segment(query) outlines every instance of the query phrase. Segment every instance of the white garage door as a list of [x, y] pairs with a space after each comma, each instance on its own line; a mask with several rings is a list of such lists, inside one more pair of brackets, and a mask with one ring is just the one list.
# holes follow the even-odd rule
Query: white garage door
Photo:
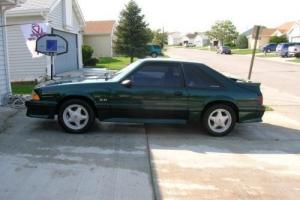
[[55, 59], [54, 64], [55, 74], [63, 73], [64, 72], [77, 70], [79, 68], [78, 61], [78, 46], [77, 35], [72, 33], [66, 32], [61, 31], [53, 29], [53, 33], [61, 36], [67, 40], [68, 42], [68, 53], [61, 55], [57, 56]]

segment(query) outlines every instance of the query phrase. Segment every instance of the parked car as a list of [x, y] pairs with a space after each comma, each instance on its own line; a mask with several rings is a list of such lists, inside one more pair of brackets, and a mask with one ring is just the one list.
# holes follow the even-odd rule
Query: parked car
[[270, 44], [266, 44], [261, 47], [261, 51], [267, 53], [273, 52], [276, 51], [277, 44], [275, 43], [268, 43]]
[[192, 43], [186, 43], [185, 46], [188, 47], [196, 47], [196, 45]]
[[290, 46], [288, 49], [288, 56], [291, 57], [292, 57], [300, 53], [300, 45], [296, 45], [294, 46]]
[[162, 51], [160, 46], [158, 45], [152, 44], [151, 44], [147, 45], [147, 47], [148, 55], [152, 57], [152, 58], [156, 58], [157, 57], [160, 55], [161, 55]]
[[276, 52], [282, 57], [288, 57], [289, 55], [289, 47], [292, 47], [296, 45], [300, 45], [300, 43], [281, 43], [277, 45]]
[[231, 50], [230, 47], [226, 46], [220, 46], [219, 48], [218, 46], [217, 53], [220, 54], [231, 54]]
[[224, 136], [232, 131], [236, 123], [251, 122], [261, 122], [265, 109], [263, 105], [263, 98], [259, 83], [246, 82], [225, 76], [203, 64], [194, 62], [166, 59], [145, 59], [137, 61], [106, 79], [94, 79], [80, 78], [51, 81], [36, 86], [32, 94], [32, 100], [26, 102], [27, 110], [27, 116], [39, 118], [52, 119], [56, 116], [61, 127], [69, 133], [84, 133], [93, 125], [95, 118], [105, 122], [153, 123], [163, 124], [168, 123], [172, 124], [176, 123], [180, 124], [189, 122], [201, 124], [207, 132], [214, 136]]

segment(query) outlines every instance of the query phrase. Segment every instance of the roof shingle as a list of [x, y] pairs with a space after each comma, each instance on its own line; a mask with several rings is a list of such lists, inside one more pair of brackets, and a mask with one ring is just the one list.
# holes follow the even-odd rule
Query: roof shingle
[[86, 22], [85, 31], [84, 29], [85, 34], [111, 34], [113, 31], [114, 26], [116, 22], [117, 21], [111, 20], [107, 20], [109, 21], [90, 21]]
[[12, 13], [21, 11], [32, 10], [37, 10], [50, 9], [54, 4], [54, 3], [59, 0], [27, 0], [27, 1], [19, 6], [12, 9], [8, 11], [8, 13]]

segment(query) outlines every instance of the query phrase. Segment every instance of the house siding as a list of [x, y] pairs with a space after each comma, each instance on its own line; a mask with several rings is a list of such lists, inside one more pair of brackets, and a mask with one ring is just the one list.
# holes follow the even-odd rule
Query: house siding
[[289, 34], [288, 37], [289, 37], [289, 41], [292, 42], [300, 42], [300, 22], [298, 22], [293, 28]]
[[84, 44], [87, 45], [91, 46], [94, 50], [93, 58], [94, 57], [98, 58], [101, 57], [112, 57], [112, 40], [111, 35], [107, 34], [108, 35], [84, 35]]
[[63, 30], [64, 26], [64, 5], [63, 0], [61, 0], [55, 8], [50, 12], [48, 16], [48, 20], [51, 21], [51, 24], [50, 24], [52, 28], [60, 30]]
[[82, 56], [82, 52], [81, 48], [82, 50], [83, 40], [83, 36], [81, 32], [81, 28], [79, 20], [76, 14], [73, 9], [73, 28], [74, 34], [75, 32], [78, 36], [78, 60], [79, 68], [82, 68], [83, 66]]
[[[20, 26], [11, 26], [7, 28], [8, 50], [10, 67], [9, 69], [10, 73], [11, 81], [33, 80], [42, 76], [46, 75], [46, 70], [47, 60], [45, 56], [33, 59], [31, 54], [26, 45]], [[9, 17], [7, 20], [8, 24], [17, 24], [22, 23], [22, 24], [35, 22], [44, 20], [42, 19], [44, 18], [36, 16], [37, 17]]]
[[[5, 28], [1, 27], [0, 28], [0, 105], [3, 105], [5, 100], [5, 96], [7, 96], [9, 92], [9, 86], [7, 70], [6, 61], [6, 50], [5, 45], [6, 47], [5, 40]], [[2, 8], [0, 5], [0, 25], [3, 25], [5, 21], [4, 16], [4, 14], [2, 10]]]

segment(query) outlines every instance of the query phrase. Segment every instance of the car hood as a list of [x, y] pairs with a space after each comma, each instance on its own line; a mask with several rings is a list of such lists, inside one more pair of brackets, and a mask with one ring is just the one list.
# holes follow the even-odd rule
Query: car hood
[[72, 78], [65, 78], [57, 80], [54, 80], [43, 82], [39, 84], [35, 87], [36, 89], [39, 88], [55, 86], [64, 85], [80, 84], [97, 83], [102, 83], [111, 82], [108, 80], [96, 78], [78, 77], [74, 77]]

